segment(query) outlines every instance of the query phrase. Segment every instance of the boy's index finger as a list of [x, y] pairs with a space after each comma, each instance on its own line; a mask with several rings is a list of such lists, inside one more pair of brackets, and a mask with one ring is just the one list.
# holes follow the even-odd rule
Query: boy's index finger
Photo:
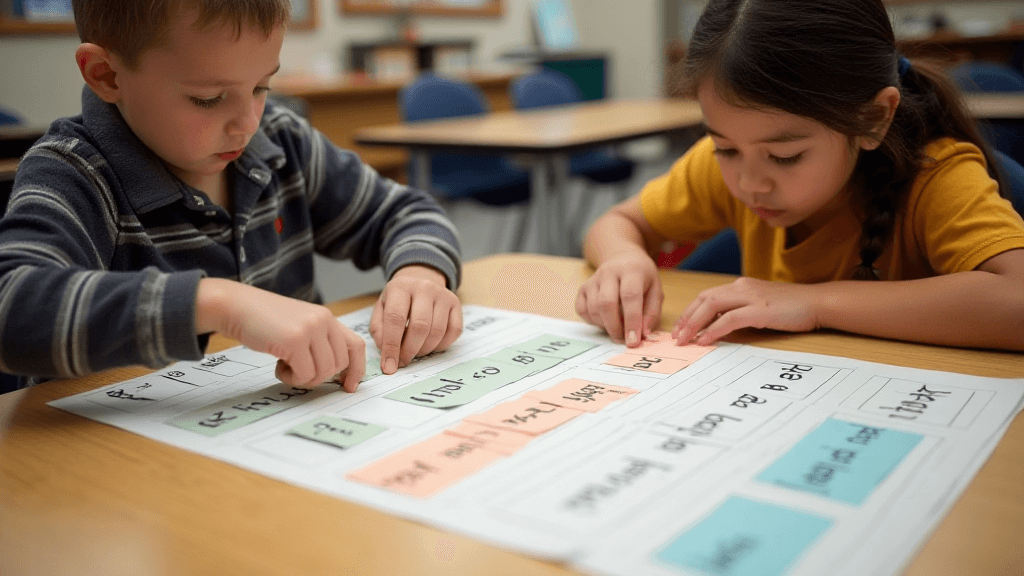
[[409, 316], [411, 303], [411, 296], [407, 293], [400, 291], [396, 291], [384, 301], [382, 308], [382, 332], [380, 345], [381, 353], [381, 369], [384, 374], [394, 374], [397, 370], [401, 346]]
[[366, 356], [365, 345], [356, 345], [349, 348], [349, 364], [342, 387], [348, 392], [355, 392], [366, 371]]

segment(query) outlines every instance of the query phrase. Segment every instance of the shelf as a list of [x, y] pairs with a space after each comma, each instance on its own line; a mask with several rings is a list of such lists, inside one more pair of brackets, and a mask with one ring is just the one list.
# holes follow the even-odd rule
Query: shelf
[[55, 34], [76, 34], [76, 29], [73, 21], [46, 22], [38, 21], [29, 21], [22, 19], [12, 18], [4, 15], [0, 15], [0, 35], [23, 35], [44, 34], [48, 35]]

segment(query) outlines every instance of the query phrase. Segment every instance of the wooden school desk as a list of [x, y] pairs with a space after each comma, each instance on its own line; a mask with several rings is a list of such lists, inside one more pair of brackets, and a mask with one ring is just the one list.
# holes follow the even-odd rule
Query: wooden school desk
[[970, 93], [963, 95], [973, 116], [978, 119], [994, 120], [1013, 119], [1024, 120], [1024, 92], [987, 92], [983, 93]]
[[[566, 106], [495, 113], [467, 118], [457, 118], [365, 128], [356, 132], [355, 141], [362, 145], [409, 147], [416, 163], [417, 181], [411, 183], [422, 189], [429, 189], [429, 153], [441, 151], [498, 154], [515, 154], [529, 165], [531, 191], [530, 218], [538, 228], [542, 252], [558, 253], [561, 247], [550, 229], [552, 224], [563, 226], [564, 220], [549, 221], [549, 197], [561, 191], [569, 175], [569, 155], [582, 149], [618, 143], [645, 137], [671, 134], [699, 126], [703, 117], [696, 101], [679, 99], [622, 100], [600, 100]], [[557, 209], [556, 214], [563, 218], [564, 210]]]
[[[281, 482], [46, 406], [46, 402], [148, 372], [134, 367], [0, 395], [0, 571], [6, 576], [47, 574], [160, 575], [202, 574], [374, 576], [568, 575], [573, 571]], [[1020, 547], [1020, 527], [1024, 525], [1024, 418], [1017, 418], [998, 447], [905, 573], [913, 576], [1023, 574], [1024, 560]], [[493, 256], [467, 263], [459, 293], [463, 302], [573, 319], [576, 289], [593, 272], [579, 259], [517, 254]], [[852, 357], [875, 362], [998, 377], [1024, 377], [1024, 357], [1019, 354], [949, 349], [830, 333], [798, 334], [747, 332], [730, 340], [772, 348]], [[661, 326], [666, 329], [700, 290], [732, 280], [729, 276], [673, 271], [662, 271], [666, 294]], [[374, 295], [333, 303], [332, 310], [339, 315], [373, 304]], [[210, 345], [214, 352], [234, 343], [216, 336]]]

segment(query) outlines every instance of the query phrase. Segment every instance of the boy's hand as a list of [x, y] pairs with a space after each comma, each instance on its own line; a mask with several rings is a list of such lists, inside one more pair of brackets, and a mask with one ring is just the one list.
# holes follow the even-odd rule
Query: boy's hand
[[576, 301], [576, 312], [587, 322], [604, 329], [615, 342], [624, 342], [630, 347], [638, 346], [644, 336], [648, 335], [659, 324], [664, 296], [655, 262], [645, 255], [622, 257], [604, 262], [580, 288]]
[[326, 307], [290, 298], [226, 279], [204, 278], [200, 282], [197, 298], [197, 333], [217, 331], [257, 351], [272, 354], [279, 359], [275, 375], [286, 385], [301, 388], [312, 388], [344, 372], [343, 388], [353, 393], [365, 372], [365, 341], [339, 322]]
[[398, 270], [386, 285], [374, 309], [370, 324], [370, 333], [381, 352], [381, 370], [386, 374], [394, 374], [399, 367], [407, 366], [414, 357], [426, 354], [436, 350], [445, 350], [458, 338], [463, 328], [461, 304], [456, 295], [446, 288], [446, 277], [434, 268], [411, 264]]
[[817, 313], [822, 284], [793, 284], [742, 277], [732, 283], [705, 290], [689, 305], [675, 324], [672, 335], [680, 345], [693, 341], [700, 345], [707, 345], [738, 329], [749, 327], [762, 328], [796, 332], [811, 331], [818, 327]]

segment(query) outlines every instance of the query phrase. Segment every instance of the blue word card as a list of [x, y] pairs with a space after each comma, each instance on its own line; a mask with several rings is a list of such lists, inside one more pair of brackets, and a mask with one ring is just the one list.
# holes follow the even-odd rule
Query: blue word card
[[854, 505], [861, 505], [870, 494], [892, 472], [923, 438], [918, 434], [829, 419], [801, 440], [790, 450], [756, 478], [760, 481], [815, 494]]
[[777, 576], [783, 574], [812, 543], [832, 526], [831, 520], [766, 503], [758, 502], [739, 497], [730, 497], [697, 524], [682, 534], [657, 553], [657, 558], [672, 565], [718, 576]]

